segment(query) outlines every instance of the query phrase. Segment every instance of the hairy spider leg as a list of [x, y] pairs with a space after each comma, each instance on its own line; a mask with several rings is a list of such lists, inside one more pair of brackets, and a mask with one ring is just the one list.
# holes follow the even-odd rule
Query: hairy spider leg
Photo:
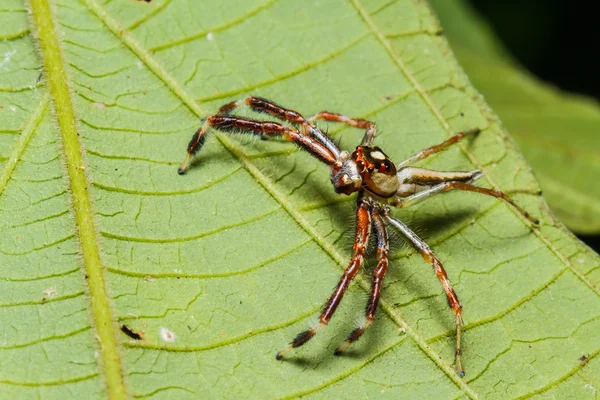
[[455, 352], [456, 366], [458, 373], [463, 378], [465, 374], [461, 361], [461, 338], [462, 316], [462, 306], [449, 280], [446, 272], [442, 264], [427, 244], [403, 223], [397, 219], [390, 216], [386, 213], [386, 219], [392, 225], [410, 242], [421, 255], [425, 262], [432, 265], [436, 275], [442, 285], [447, 297], [450, 306], [456, 318], [456, 348]]
[[366, 129], [366, 131], [361, 142], [361, 146], [362, 145], [370, 146], [371, 145], [376, 134], [376, 125], [374, 122], [363, 119], [357, 118], [352, 118], [339, 114], [326, 111], [322, 111], [311, 117], [307, 120], [312, 124], [316, 120], [323, 120], [343, 123], [360, 129]]
[[339, 356], [344, 349], [359, 338], [372, 323], [374, 321], [379, 302], [382, 283], [388, 269], [389, 262], [388, 258], [389, 248], [389, 244], [387, 232], [384, 221], [381, 215], [381, 209], [375, 206], [371, 214], [372, 219], [372, 223], [377, 241], [377, 255], [378, 263], [373, 272], [371, 290], [365, 313], [366, 313], [364, 322], [350, 334], [347, 340], [337, 347], [334, 354]]
[[447, 191], [455, 189], [459, 190], [479, 193], [487, 195], [501, 199], [505, 201], [517, 210], [521, 214], [531, 222], [535, 224], [539, 224], [539, 220], [531, 215], [517, 204], [510, 198], [504, 192], [472, 185], [468, 183], [462, 182], [453, 182], [444, 189]]
[[[501, 199], [505, 201], [531, 222], [535, 224], [539, 224], [539, 220], [531, 215], [517, 204], [503, 192], [476, 186], [471, 183], [483, 176], [482, 172], [477, 170], [467, 173], [448, 172], [432, 171], [420, 168], [407, 167], [402, 170], [414, 172], [406, 175], [410, 177], [410, 184], [430, 186], [435, 178], [438, 182], [444, 174], [448, 174], [448, 181], [441, 180], [441, 183], [433, 185], [429, 188], [415, 194], [403, 198], [397, 197], [390, 201], [390, 204], [398, 208], [405, 208], [421, 202], [435, 195], [455, 189], [458, 190], [475, 192]], [[458, 180], [452, 177], [453, 174], [464, 174], [467, 178], [470, 173], [470, 178]]]
[[221, 107], [217, 114], [228, 114], [234, 109], [245, 104], [252, 108], [256, 112], [269, 114], [280, 120], [288, 122], [296, 126], [300, 127], [305, 134], [313, 136], [333, 153], [336, 157], [340, 156], [341, 151], [337, 145], [325, 134], [319, 129], [310, 123], [299, 113], [281, 106], [269, 100], [263, 98], [252, 96], [247, 97], [247, 98], [229, 103]]
[[475, 128], [467, 131], [457, 133], [445, 141], [437, 145], [435, 145], [421, 151], [396, 165], [397, 169], [415, 162], [426, 158], [433, 154], [440, 152], [444, 150], [451, 145], [456, 143], [463, 138], [470, 135], [478, 134], [481, 130], [479, 128]]
[[214, 115], [206, 119], [203, 125], [193, 136], [188, 146], [186, 158], [179, 168], [178, 173], [185, 174], [190, 157], [201, 149], [204, 144], [206, 133], [210, 127], [220, 131], [229, 132], [238, 132], [270, 137], [275, 137], [282, 136], [286, 139], [296, 144], [307, 151], [321, 161], [330, 166], [335, 163], [336, 157], [324, 145], [314, 138], [299, 131], [277, 123], [268, 121], [258, 121], [231, 116], [223, 115]]
[[284, 355], [292, 349], [302, 346], [313, 337], [321, 329], [328, 324], [340, 303], [350, 283], [363, 265], [371, 230], [371, 204], [363, 195], [359, 195], [356, 213], [356, 230], [353, 248], [353, 256], [349, 264], [345, 270], [333, 293], [327, 302], [319, 318], [319, 324], [315, 327], [302, 332], [295, 337], [288, 347], [278, 352], [276, 356], [278, 360], [282, 359]]

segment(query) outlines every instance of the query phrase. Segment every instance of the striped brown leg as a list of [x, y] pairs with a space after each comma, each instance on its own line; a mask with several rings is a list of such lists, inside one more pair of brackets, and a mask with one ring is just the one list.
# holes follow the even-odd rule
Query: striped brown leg
[[299, 113], [295, 111], [285, 108], [268, 100], [257, 97], [249, 97], [243, 101], [250, 106], [254, 111], [269, 114], [281, 120], [286, 121], [301, 128], [302, 132], [315, 138], [322, 144], [329, 149], [331, 153], [338, 157], [339, 157], [341, 152], [337, 145], [324, 133], [321, 130], [314, 126]]
[[539, 220], [532, 216], [518, 205], [509, 197], [503, 192], [481, 187], [473, 185], [463, 182], [451, 182], [445, 189], [445, 191], [453, 190], [454, 189], [479, 193], [487, 195], [501, 199], [505, 201], [515, 208], [521, 214], [530, 221], [535, 224], [539, 224]]
[[[538, 224], [540, 222], [519, 206], [503, 192], [485, 188], [471, 184], [482, 176], [481, 171], [477, 170], [469, 172], [452, 172], [436, 171], [413, 167], [404, 167], [399, 171], [398, 175], [401, 180], [401, 191], [397, 192], [400, 194], [389, 202], [394, 206], [400, 208], [404, 208], [409, 207], [441, 193], [456, 189], [457, 190], [476, 192], [498, 198], [503, 200], [513, 207], [526, 218], [534, 224]], [[416, 188], [422, 186], [430, 186], [429, 188], [417, 192]]]
[[356, 118], [352, 118], [339, 114], [326, 111], [322, 111], [307, 120], [312, 124], [315, 120], [323, 120], [343, 123], [357, 128], [366, 130], [365, 134], [361, 142], [361, 145], [371, 145], [376, 133], [376, 123], [367, 120]]
[[388, 268], [388, 259], [389, 243], [386, 228], [382, 217], [379, 208], [375, 208], [371, 214], [373, 227], [374, 227], [377, 240], [377, 253], [378, 263], [373, 272], [372, 283], [370, 295], [366, 310], [365, 321], [349, 335], [348, 339], [335, 349], [335, 355], [340, 355], [343, 350], [349, 345], [358, 339], [371, 324], [374, 321], [379, 302], [382, 282]]
[[353, 249], [353, 256], [349, 264], [345, 270], [340, 280], [333, 293], [327, 302], [319, 318], [319, 324], [315, 327], [302, 332], [298, 334], [288, 347], [278, 352], [276, 358], [280, 361], [285, 354], [294, 348], [300, 347], [313, 337], [321, 329], [328, 324], [340, 303], [350, 283], [354, 278], [363, 264], [371, 229], [371, 204], [361, 196], [359, 196], [356, 214], [356, 231]]
[[206, 119], [203, 125], [193, 136], [188, 146], [186, 158], [179, 168], [178, 173], [185, 174], [190, 157], [201, 149], [205, 142], [206, 134], [210, 127], [225, 132], [235, 132], [248, 133], [261, 136], [274, 137], [282, 136], [286, 139], [295, 143], [321, 161], [329, 165], [335, 164], [336, 156], [324, 145], [314, 138], [299, 131], [274, 122], [266, 121], [258, 121], [231, 116], [223, 115], [214, 115]]
[[462, 306], [454, 290], [451, 285], [446, 272], [442, 264], [429, 247], [429, 246], [402, 222], [386, 214], [387, 221], [395, 227], [416, 249], [421, 255], [426, 262], [433, 265], [434, 271], [437, 277], [441, 283], [448, 299], [449, 304], [456, 318], [456, 347], [455, 352], [456, 362], [456, 366], [458, 373], [461, 377], [465, 375], [461, 361], [461, 338], [462, 316]]
[[397, 165], [398, 169], [415, 162], [426, 158], [433, 154], [437, 153], [444, 150], [451, 145], [456, 143], [463, 138], [469, 135], [479, 134], [480, 130], [479, 128], [475, 128], [470, 130], [458, 133], [451, 137], [445, 141], [437, 145], [432, 146], [419, 152], [411, 157], [403, 161]]

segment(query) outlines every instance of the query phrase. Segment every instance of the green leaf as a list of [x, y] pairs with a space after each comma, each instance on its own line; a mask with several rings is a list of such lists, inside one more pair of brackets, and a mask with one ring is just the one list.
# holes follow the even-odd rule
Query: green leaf
[[[537, 394], [539, 398], [594, 397], [599, 386], [600, 259], [552, 219], [532, 174], [497, 119], [467, 81], [454, 59], [433, 15], [422, 1], [222, 1], [85, 1], [5, 0], [0, 6], [1, 67], [0, 84], [0, 230], [0, 392], [4, 398], [286, 398], [304, 395], [322, 398], [388, 397], [393, 398], [515, 398]], [[463, 170], [480, 168], [486, 173], [481, 185], [504, 190], [543, 222], [536, 229], [502, 202], [468, 193], [448, 193], [411, 209], [393, 211], [396, 216], [419, 226], [444, 264], [464, 306], [464, 381], [453, 370], [454, 322], [441, 287], [428, 265], [396, 239], [377, 321], [344, 357], [333, 357], [332, 351], [352, 329], [363, 312], [370, 283], [369, 267], [350, 288], [333, 321], [314, 340], [280, 363], [273, 356], [296, 334], [312, 324], [350, 257], [354, 198], [333, 193], [326, 168], [285, 141], [253, 141], [214, 133], [185, 176], [175, 174], [198, 122], [226, 102], [250, 94], [265, 96], [309, 115], [323, 109], [374, 119], [381, 130], [376, 142], [397, 161], [462, 129], [481, 127], [482, 134], [423, 163], [432, 168]], [[358, 142], [362, 132], [331, 125], [330, 132], [349, 150]], [[121, 330], [121, 324], [143, 336], [136, 341]]]
[[544, 195], [557, 217], [575, 232], [588, 234], [600, 233], [600, 185], [594, 183], [600, 176], [600, 142], [597, 138], [600, 127], [600, 105], [592, 99], [563, 92], [538, 80], [515, 63], [494, 37], [489, 28], [463, 0], [432, 0], [431, 2], [440, 18], [453, 50], [474, 85], [485, 97], [514, 136], [527, 161], [531, 163], [542, 188]]

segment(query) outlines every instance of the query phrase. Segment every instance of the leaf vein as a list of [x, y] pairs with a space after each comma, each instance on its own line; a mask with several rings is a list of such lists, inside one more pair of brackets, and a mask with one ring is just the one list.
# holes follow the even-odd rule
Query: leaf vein
[[223, 225], [213, 230], [204, 232], [193, 236], [169, 238], [154, 238], [134, 237], [105, 232], [101, 232], [101, 235], [105, 237], [123, 241], [150, 243], [178, 243], [196, 240], [202, 238], [209, 236], [234, 228], [246, 225], [267, 217], [272, 214], [278, 211], [281, 207], [277, 207], [265, 213], [247, 220], [227, 225]]
[[154, 191], [144, 191], [107, 186], [94, 181], [92, 185], [98, 188], [106, 191], [145, 196], [176, 196], [200, 192], [228, 179], [230, 177], [242, 169], [240, 167], [236, 167], [231, 171], [224, 175], [214, 179], [212, 179], [207, 183], [198, 187], [189, 189], [168, 192]]
[[18, 162], [26, 148], [29, 141], [42, 120], [49, 103], [49, 96], [45, 94], [36, 109], [29, 119], [22, 128], [22, 132], [9, 157], [9, 161], [0, 175], [0, 196], [1, 196]]
[[151, 52], [157, 52], [185, 43], [204, 37], [209, 33], [213, 33], [222, 31], [234, 26], [243, 21], [244, 21], [266, 9], [278, 0], [267, 0], [264, 4], [245, 14], [236, 19], [216, 27], [208, 31], [204, 31], [163, 44], [147, 49]]

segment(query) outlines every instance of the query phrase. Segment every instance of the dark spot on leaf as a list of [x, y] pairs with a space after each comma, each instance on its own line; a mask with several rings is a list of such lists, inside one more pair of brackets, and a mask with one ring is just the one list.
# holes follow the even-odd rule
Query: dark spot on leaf
[[135, 340], [142, 340], [143, 338], [140, 334], [134, 331], [125, 324], [121, 325], [121, 331], [131, 338]]

